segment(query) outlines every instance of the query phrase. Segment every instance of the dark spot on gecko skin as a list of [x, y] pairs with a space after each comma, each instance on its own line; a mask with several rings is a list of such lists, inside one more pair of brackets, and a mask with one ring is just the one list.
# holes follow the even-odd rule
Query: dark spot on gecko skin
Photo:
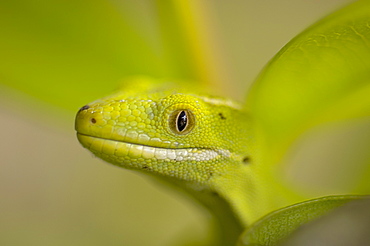
[[214, 196], [219, 196], [219, 193], [214, 191], [210, 193]]
[[145, 165], [144, 166], [143, 164], [142, 169], [149, 169], [149, 167]]
[[208, 180], [212, 178], [213, 174], [213, 172], [211, 171], [209, 171], [208, 176], [207, 180], [208, 178]]
[[96, 119], [95, 118], [91, 118], [90, 122], [91, 120], [91, 123], [95, 124], [96, 123]]
[[78, 112], [80, 112], [84, 110], [86, 110], [90, 108], [88, 105], [84, 105], [86, 106], [81, 107]]
[[221, 113], [218, 114], [222, 120], [225, 120], [227, 118]]
[[250, 157], [247, 156], [243, 158], [242, 162], [245, 164], [249, 164], [250, 162]]

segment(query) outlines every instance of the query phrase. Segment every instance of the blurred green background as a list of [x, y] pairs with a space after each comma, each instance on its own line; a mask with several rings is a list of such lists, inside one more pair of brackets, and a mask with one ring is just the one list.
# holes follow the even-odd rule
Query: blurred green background
[[[169, 190], [139, 174], [103, 163], [81, 147], [77, 141], [73, 127], [75, 112], [86, 103], [112, 92], [126, 76], [139, 75], [198, 80], [204, 79], [205, 83], [214, 82], [215, 89], [239, 100], [243, 99], [253, 79], [272, 56], [293, 37], [315, 21], [351, 1], [346, 0], [294, 1], [200, 1], [185, 5], [159, 1], [80, 0], [76, 1], [4, 1], [0, 1], [0, 100], [1, 151], [0, 172], [0, 245], [174, 245], [185, 238], [191, 242], [201, 241], [209, 235], [209, 215], [204, 210], [174, 191]], [[354, 190], [348, 183], [360, 175], [362, 169], [346, 165], [355, 155], [360, 161], [369, 159], [367, 148], [370, 139], [369, 120], [361, 119], [350, 124], [343, 123], [319, 130], [297, 145], [287, 163], [286, 179], [298, 188], [314, 196], [340, 191], [344, 192]], [[362, 146], [353, 154], [346, 154], [349, 146]], [[193, 48], [198, 43], [193, 36], [200, 38], [201, 46]], [[190, 21], [194, 24], [184, 25], [181, 20]], [[335, 165], [322, 167], [323, 161]], [[207, 48], [199, 53], [199, 47]]]

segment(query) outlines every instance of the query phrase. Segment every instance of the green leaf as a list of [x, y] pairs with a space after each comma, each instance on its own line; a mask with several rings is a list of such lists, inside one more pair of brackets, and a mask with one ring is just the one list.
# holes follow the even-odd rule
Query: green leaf
[[[282, 175], [286, 161], [296, 145], [297, 141], [317, 127], [326, 124], [342, 121], [370, 118], [370, 30], [369, 26], [370, 14], [370, 0], [362, 0], [350, 5], [326, 17], [303, 32], [286, 45], [269, 63], [261, 73], [253, 85], [246, 102], [254, 121], [256, 145], [256, 161], [260, 167], [260, 173], [265, 176], [260, 179], [265, 180], [267, 189], [265, 195], [266, 199], [275, 199], [275, 208], [289, 204], [295, 203], [302, 200], [302, 196], [306, 199], [313, 197], [298, 190], [294, 190], [297, 186], [286, 181]], [[275, 192], [286, 194], [286, 198], [281, 199], [282, 196], [270, 196]], [[347, 151], [358, 148], [355, 143]], [[363, 190], [370, 188], [367, 177], [367, 186]], [[369, 164], [368, 159], [361, 168]], [[298, 192], [299, 196], [288, 194]], [[355, 165], [350, 159], [348, 163]]]
[[258, 125], [264, 133], [267, 142], [276, 144], [285, 142], [309, 127], [329, 121], [365, 116], [370, 116], [370, 100], [368, 96], [370, 89], [370, 30], [368, 22], [370, 18], [370, 1], [359, 1], [323, 19], [296, 37], [281, 50], [261, 73], [248, 97], [248, 105], [256, 118]]
[[240, 239], [239, 245], [264, 245], [262, 246], [274, 245], [286, 237], [299, 227], [304, 224], [322, 216], [332, 210], [350, 201], [359, 199], [363, 196], [342, 195], [344, 196], [331, 196], [315, 199], [292, 205], [282, 209], [272, 212], [251, 225], [251, 227], [244, 232]]
[[370, 198], [351, 202], [322, 217], [307, 224], [297, 230], [285, 240], [281, 246], [293, 246], [297, 245], [302, 246], [320, 245], [331, 246], [346, 245], [357, 246], [370, 245]]

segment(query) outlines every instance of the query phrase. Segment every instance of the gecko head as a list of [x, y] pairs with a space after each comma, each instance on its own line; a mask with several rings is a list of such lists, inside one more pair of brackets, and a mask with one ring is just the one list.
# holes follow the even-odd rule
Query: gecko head
[[98, 100], [82, 107], [77, 113], [75, 125], [78, 139], [83, 146], [100, 158], [108, 162], [125, 168], [140, 170], [195, 183], [206, 183], [210, 179], [227, 169], [231, 159], [243, 159], [238, 154], [240, 142], [243, 135], [241, 128], [234, 124], [244, 115], [233, 101], [202, 95], [193, 91], [166, 84], [154, 87], [144, 82], [145, 86], [136, 84], [134, 88], [127, 88], [116, 93], [111, 96]]

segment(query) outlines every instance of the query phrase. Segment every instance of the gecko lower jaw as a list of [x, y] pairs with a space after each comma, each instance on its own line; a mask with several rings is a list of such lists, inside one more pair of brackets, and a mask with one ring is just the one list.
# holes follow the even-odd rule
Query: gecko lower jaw
[[207, 161], [212, 160], [221, 155], [220, 151], [206, 148], [169, 148], [157, 147], [133, 143], [101, 138], [78, 133], [76, 134], [79, 141], [83, 146], [99, 156], [109, 156], [112, 158], [122, 158], [127, 157], [133, 159], [143, 158], [144, 159], [151, 159], [173, 161]]

